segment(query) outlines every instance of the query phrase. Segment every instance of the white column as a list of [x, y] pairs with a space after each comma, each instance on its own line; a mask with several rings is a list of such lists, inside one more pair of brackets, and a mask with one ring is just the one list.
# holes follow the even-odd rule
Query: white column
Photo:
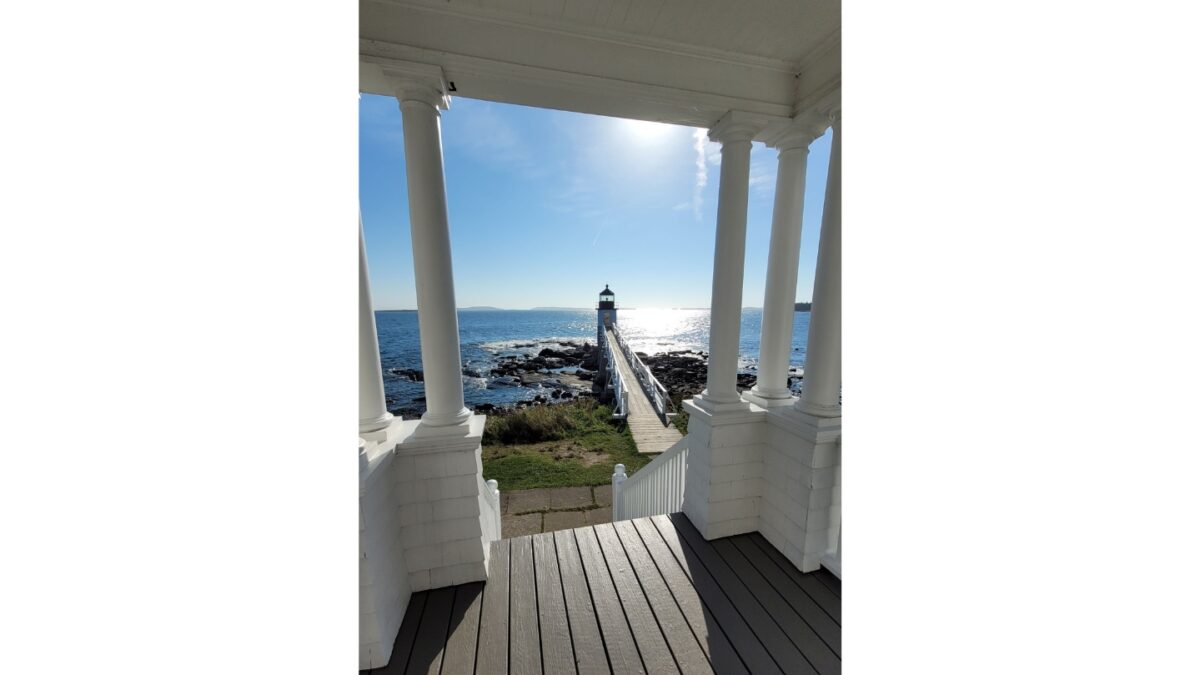
[[728, 407], [744, 408], [736, 387], [736, 382], [744, 269], [751, 140], [763, 128], [760, 123], [740, 118], [736, 113], [729, 113], [708, 132], [710, 139], [722, 143], [722, 148], [712, 289], [709, 353], [706, 389], [695, 399], [697, 404], [712, 411]]
[[436, 427], [464, 423], [472, 414], [465, 408], [461, 371], [461, 360], [440, 132], [439, 106], [444, 107], [445, 99], [441, 91], [421, 82], [396, 90], [402, 112], [410, 220], [421, 349], [428, 411], [421, 418], [422, 424]]
[[819, 417], [837, 417], [841, 415], [840, 395], [841, 383], [841, 242], [840, 216], [841, 196], [840, 188], [841, 162], [840, 111], [832, 115], [833, 134], [815, 278], [812, 310], [810, 320], [804, 379], [801, 397], [795, 404], [796, 409]]
[[359, 433], [367, 433], [387, 427], [393, 417], [387, 410], [381, 371], [380, 354], [370, 288], [361, 215], [360, 213], [359, 252], [360, 256], [359, 265]]
[[750, 399], [761, 405], [768, 406], [792, 403], [792, 396], [787, 384], [793, 332], [807, 160], [811, 141], [821, 135], [827, 125], [823, 121], [797, 120], [768, 141], [768, 145], [779, 149], [776, 186], [760, 340], [760, 353], [757, 382], [750, 392]]

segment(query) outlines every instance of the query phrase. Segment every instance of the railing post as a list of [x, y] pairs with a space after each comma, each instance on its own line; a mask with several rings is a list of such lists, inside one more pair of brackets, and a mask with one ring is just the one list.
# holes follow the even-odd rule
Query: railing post
[[491, 492], [492, 496], [498, 499], [499, 497], [498, 483], [496, 479], [491, 479], [486, 481], [487, 486]]
[[627, 478], [624, 464], [616, 464], [612, 478], [612, 497], [613, 521], [617, 521], [621, 520], [620, 497], [620, 489], [621, 485]]

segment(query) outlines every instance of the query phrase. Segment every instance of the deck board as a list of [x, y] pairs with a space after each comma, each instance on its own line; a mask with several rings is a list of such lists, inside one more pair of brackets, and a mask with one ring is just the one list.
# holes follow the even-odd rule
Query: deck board
[[803, 574], [793, 565], [759, 533], [752, 533], [749, 537], [790, 577], [836, 622], [840, 625], [840, 598], [831, 591], [829, 587], [816, 579], [813, 574]]
[[532, 537], [527, 535], [511, 540], [510, 577], [509, 658], [511, 671], [519, 673], [540, 673], [542, 668], [540, 636]]
[[730, 538], [730, 540], [774, 589], [779, 589], [784, 598], [832, 651], [840, 657], [841, 627], [787, 575], [747, 535]]
[[569, 625], [578, 674], [585, 675], [609, 673], [608, 661], [574, 533], [570, 529], [553, 532], [559, 563], [560, 576], [563, 586]]
[[456, 591], [453, 586], [430, 591], [426, 601], [426, 605], [406, 671], [407, 675], [439, 675]]
[[[834, 675], [840, 671], [840, 659], [789, 603], [782, 593], [786, 588], [772, 585], [737, 548], [729, 539], [712, 542], [713, 548], [750, 592], [816, 671], [822, 675]], [[796, 595], [804, 595], [797, 588]]]
[[792, 642], [734, 571], [723, 561], [718, 553], [705, 541], [691, 523], [681, 514], [670, 515], [670, 522], [681, 535], [687, 551], [699, 561], [718, 582], [728, 598], [737, 606], [738, 610], [781, 668], [789, 674], [805, 673], [815, 675], [817, 671]]
[[640, 654], [649, 673], [678, 673], [679, 669], [636, 575], [629, 561], [612, 523], [607, 523], [593, 527], [599, 541]]
[[706, 542], [683, 514], [671, 514], [496, 541], [489, 551], [489, 580], [413, 593], [387, 665], [370, 673], [520, 673], [728, 673], [797, 673], [840, 674], [840, 585], [815, 574], [802, 574], [757, 533]]
[[630, 521], [626, 520], [608, 525], [618, 535], [632, 569], [674, 657], [679, 669], [684, 673], [713, 673], [712, 668], [704, 651], [697, 642], [696, 638], [640, 537]]
[[566, 673], [575, 672], [575, 662], [556, 549], [554, 537], [534, 537], [534, 566], [536, 574], [536, 590], [541, 638], [542, 662], [545, 673]]
[[473, 672], [476, 658], [476, 650], [484, 584], [479, 582], [458, 586], [450, 619], [450, 627], [443, 659], [441, 672], [447, 674]]
[[574, 530], [585, 572], [611, 667], [614, 673], [646, 673], [643, 664], [600, 547], [593, 526]]
[[[701, 599], [690, 579], [679, 566], [671, 552], [653, 524], [646, 518], [630, 521], [620, 521], [617, 525], [630, 523], [638, 533], [650, 557], [663, 578], [689, 624], [699, 644], [706, 654], [714, 671], [718, 673], [745, 673], [749, 672], [710, 609]], [[764, 651], [763, 658], [770, 661]]]
[[489, 577], [485, 583], [482, 603], [476, 661], [476, 675], [487, 675], [508, 673], [509, 625], [509, 579], [510, 539], [503, 539], [493, 543], [490, 554]]
[[382, 668], [372, 669], [371, 674], [388, 675], [400, 675], [404, 673], [407, 667], [422, 616], [428, 592], [419, 592], [412, 594], [387, 665]]

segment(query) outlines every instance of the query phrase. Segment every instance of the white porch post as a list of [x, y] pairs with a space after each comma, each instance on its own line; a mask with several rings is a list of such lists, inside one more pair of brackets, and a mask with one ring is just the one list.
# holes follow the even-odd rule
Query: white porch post
[[791, 406], [772, 408], [768, 416], [768, 442], [763, 464], [763, 498], [760, 502], [760, 533], [804, 572], [816, 570], [829, 553], [838, 547], [841, 519], [841, 408], [839, 403], [841, 363], [840, 336], [840, 186], [841, 155], [840, 113], [832, 114], [833, 135], [819, 247], [802, 396]]
[[804, 379], [801, 397], [795, 404], [796, 409], [820, 417], [839, 417], [841, 413], [840, 397], [841, 383], [841, 251], [840, 204], [841, 151], [840, 111], [833, 116], [833, 134], [815, 278], [812, 311], [810, 320]]
[[765, 123], [738, 112], [729, 112], [710, 130], [709, 137], [722, 143], [722, 153], [713, 276], [707, 387], [701, 395], [683, 402], [688, 414], [689, 455], [684, 490], [683, 512], [707, 540], [757, 530], [762, 464], [762, 423], [767, 411], [742, 400], [736, 387], [743, 281], [751, 141]]
[[379, 347], [369, 281], [361, 214], [359, 215], [359, 250], [359, 433], [368, 433], [378, 431], [388, 426], [394, 417], [387, 410], [382, 377]]
[[461, 360], [440, 132], [439, 107], [447, 107], [443, 91], [425, 82], [405, 82], [397, 91], [402, 112], [409, 206], [421, 350], [428, 410], [421, 418], [423, 424], [435, 427], [459, 425], [472, 415], [465, 407], [461, 371]]
[[694, 402], [709, 411], [746, 409], [736, 389], [744, 269], [751, 144], [752, 138], [764, 127], [761, 123], [739, 117], [737, 113], [728, 113], [709, 131], [709, 138], [722, 144], [710, 320], [709, 354], [706, 388]]
[[764, 407], [784, 405], [794, 402], [788, 384], [800, 247], [807, 161], [811, 142], [822, 134], [827, 124], [823, 120], [809, 119], [796, 121], [776, 134], [767, 144], [779, 149], [777, 176], [760, 341], [760, 354], [757, 382], [745, 398]]

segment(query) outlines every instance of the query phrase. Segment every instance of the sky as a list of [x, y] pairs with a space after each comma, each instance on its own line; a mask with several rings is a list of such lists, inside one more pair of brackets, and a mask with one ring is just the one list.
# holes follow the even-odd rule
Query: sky
[[[706, 308], [710, 305], [721, 145], [709, 141], [703, 129], [456, 98], [440, 117], [457, 305], [523, 309], [540, 306], [592, 307], [605, 284], [610, 285], [621, 307]], [[373, 302], [377, 310], [416, 308], [400, 109], [395, 98], [363, 94], [360, 101], [360, 199]], [[762, 307], [764, 292], [778, 151], [756, 142], [752, 146], [743, 307]], [[830, 145], [829, 132], [811, 144], [808, 162], [797, 302], [810, 301]]]

